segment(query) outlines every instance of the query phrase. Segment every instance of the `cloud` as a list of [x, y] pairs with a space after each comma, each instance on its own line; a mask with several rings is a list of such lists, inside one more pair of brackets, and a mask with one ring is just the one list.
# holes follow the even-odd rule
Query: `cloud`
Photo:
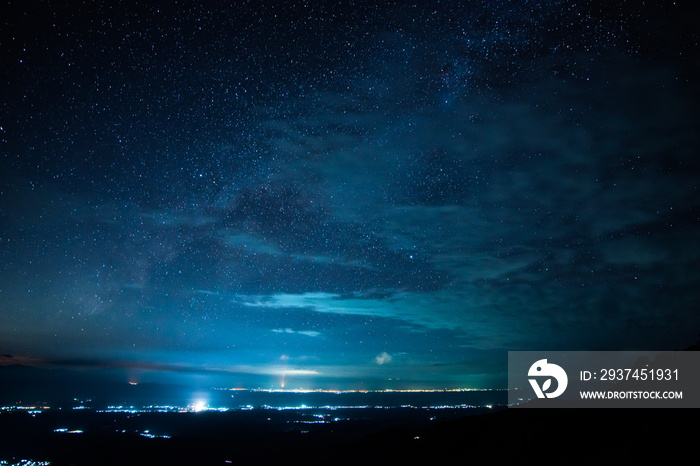
[[19, 364], [31, 366], [50, 368], [61, 368], [85, 370], [116, 369], [162, 372], [220, 375], [241, 374], [264, 375], [320, 375], [319, 371], [315, 369], [290, 367], [286, 364], [288, 358], [282, 357], [283, 364], [261, 364], [255, 365], [237, 364], [221, 366], [183, 363], [170, 363], [154, 361], [72, 358], [60, 359], [43, 359], [18, 356], [10, 358], [0, 358], [0, 366], [14, 364]]
[[[346, 295], [322, 292], [314, 292], [295, 294], [282, 293], [269, 295], [243, 296], [238, 297], [239, 302], [248, 307], [278, 309], [304, 309], [322, 313], [365, 316], [388, 319], [408, 323], [428, 329], [444, 329], [477, 335], [477, 340], [491, 347], [500, 347], [508, 343], [511, 326], [519, 326], [523, 329], [540, 324], [536, 318], [518, 315], [513, 306], [521, 307], [528, 298], [522, 289], [513, 296], [494, 295], [488, 291], [472, 285], [456, 290], [443, 290], [430, 293], [421, 293], [397, 291], [378, 296]], [[529, 304], [530, 310], [543, 305], [540, 301]], [[544, 304], [548, 307], [552, 304]]]
[[386, 352], [383, 352], [378, 355], [374, 359], [376, 364], [378, 365], [382, 365], [389, 364], [392, 360], [393, 359], [391, 355]]
[[276, 369], [265, 372], [264, 374], [273, 375], [297, 376], [306, 375], [306, 376], [311, 375], [319, 375], [319, 372], [315, 370], [301, 369], [289, 369], [284, 368], [280, 369]]
[[312, 337], [317, 337], [321, 336], [321, 332], [310, 330], [301, 330], [297, 331], [290, 328], [276, 328], [271, 331], [275, 333], [294, 334], [298, 334], [307, 336]]
[[23, 356], [16, 356], [8, 354], [0, 355], [0, 366], [22, 365], [31, 366], [38, 366], [42, 365], [46, 363], [46, 361], [42, 359]]

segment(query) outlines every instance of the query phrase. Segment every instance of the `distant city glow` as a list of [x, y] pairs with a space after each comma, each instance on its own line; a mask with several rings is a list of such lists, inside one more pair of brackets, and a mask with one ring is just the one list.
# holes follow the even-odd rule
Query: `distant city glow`
[[150, 430], [146, 430], [138, 434], [144, 437], [153, 439], [157, 438], [161, 438], [168, 439], [172, 437], [168, 435], [157, 434], [151, 433]]
[[5, 460], [0, 460], [0, 466], [47, 466], [51, 465], [51, 461], [39, 461], [24, 459], [22, 459], [17, 462], [9, 462]]
[[56, 433], [75, 434], [82, 434], [83, 432], [83, 430], [70, 430], [66, 428], [58, 428], [53, 430]]
[[191, 410], [195, 412], [201, 412], [206, 410], [207, 408], [207, 404], [205, 401], [199, 400], [200, 401], [196, 401], [192, 406], [191, 404]]

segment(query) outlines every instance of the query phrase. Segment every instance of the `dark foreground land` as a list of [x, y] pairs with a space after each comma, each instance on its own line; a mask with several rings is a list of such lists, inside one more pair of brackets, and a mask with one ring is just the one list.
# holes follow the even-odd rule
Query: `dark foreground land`
[[[136, 415], [89, 412], [67, 413], [43, 413], [35, 417], [25, 412], [0, 412], [0, 459], [12, 463], [24, 459], [51, 461], [51, 465], [125, 465], [328, 464], [465, 464], [486, 460], [496, 465], [510, 460], [539, 461], [549, 464], [634, 463], [685, 464], [684, 456], [695, 451], [692, 435], [697, 425], [696, 410], [622, 409], [617, 410], [567, 409], [518, 410], [504, 408], [496, 410], [483, 410], [454, 420], [432, 421], [426, 416], [399, 410], [327, 423], [312, 423], [313, 413], [308, 413], [309, 422], [299, 423], [299, 413], [147, 413]], [[53, 432], [57, 422], [72, 422], [71, 427], [85, 429], [79, 434]], [[171, 432], [170, 438], [158, 438], [158, 432]], [[157, 438], [143, 436], [144, 426]]]

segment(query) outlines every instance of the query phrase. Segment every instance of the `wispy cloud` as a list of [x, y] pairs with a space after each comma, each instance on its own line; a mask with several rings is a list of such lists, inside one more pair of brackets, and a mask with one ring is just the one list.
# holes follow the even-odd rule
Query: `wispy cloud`
[[281, 375], [320, 375], [319, 371], [315, 369], [293, 367], [286, 364], [269, 364], [247, 365], [238, 364], [226, 365], [171, 363], [151, 361], [104, 359], [87, 359], [83, 358], [63, 359], [47, 359], [6, 355], [0, 357], [0, 366], [5, 365], [19, 364], [29, 366], [49, 368], [86, 369], [113, 369], [181, 373], [195, 373], [216, 375], [237, 374], [270, 375], [276, 376]]
[[[514, 338], [512, 334], [515, 327], [520, 326], [523, 333], [541, 323], [538, 318], [529, 317], [529, 313], [520, 315], [509, 307], [515, 306], [522, 309], [522, 303], [508, 301], [505, 296], [497, 297], [474, 288], [470, 291], [466, 289], [427, 293], [397, 292], [387, 297], [367, 298], [326, 293], [276, 294], [272, 295], [239, 297], [244, 305], [249, 307], [287, 309], [308, 309], [316, 312], [346, 315], [356, 315], [395, 320], [430, 329], [446, 329], [474, 335], [477, 346], [503, 347]], [[543, 306], [541, 300], [536, 305]]]
[[275, 333], [286, 334], [296, 334], [303, 335], [311, 337], [317, 337], [321, 336], [321, 332], [310, 330], [294, 330], [290, 328], [276, 328], [271, 330]]

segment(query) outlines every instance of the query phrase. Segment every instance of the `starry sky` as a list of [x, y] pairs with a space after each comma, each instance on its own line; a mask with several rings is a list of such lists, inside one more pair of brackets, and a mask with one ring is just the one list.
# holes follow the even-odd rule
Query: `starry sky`
[[700, 198], [698, 36], [687, 2], [557, 1], [373, 2], [89, 2], [7, 1], [0, 6], [0, 356], [0, 365], [120, 370], [129, 381], [202, 379], [225, 386], [291, 388], [504, 388], [508, 350], [658, 350], [688, 347], [700, 331]]

